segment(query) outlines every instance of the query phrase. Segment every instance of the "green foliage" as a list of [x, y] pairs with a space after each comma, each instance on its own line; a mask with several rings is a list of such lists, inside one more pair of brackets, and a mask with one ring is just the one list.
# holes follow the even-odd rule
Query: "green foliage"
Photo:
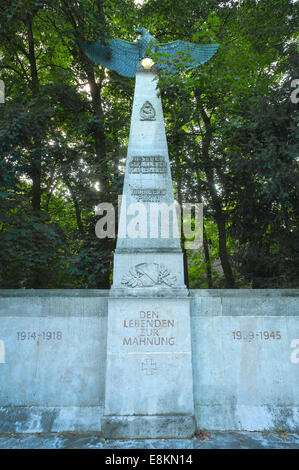
[[134, 28], [144, 25], [161, 43], [180, 39], [204, 44], [216, 42], [221, 45], [214, 58], [202, 67], [188, 71], [184, 70], [184, 57], [180, 61], [180, 73], [176, 75], [160, 74], [159, 84], [162, 97], [176, 195], [180, 202], [203, 202], [204, 208], [205, 246], [198, 252], [188, 252], [190, 287], [298, 287], [298, 106], [290, 101], [292, 79], [298, 78], [298, 6], [290, 0], [243, 0], [237, 1], [199, 0], [148, 0], [141, 6], [135, 6], [133, 0], [87, 0], [73, 1], [6, 0], [0, 7], [0, 77], [6, 84], [6, 103], [0, 106], [0, 288], [108, 288], [111, 280], [112, 252], [116, 241], [96, 239], [94, 207], [102, 201], [116, 202], [121, 190], [135, 80], [125, 79], [90, 62], [76, 46], [75, 38], [91, 39], [119, 37], [134, 41]]

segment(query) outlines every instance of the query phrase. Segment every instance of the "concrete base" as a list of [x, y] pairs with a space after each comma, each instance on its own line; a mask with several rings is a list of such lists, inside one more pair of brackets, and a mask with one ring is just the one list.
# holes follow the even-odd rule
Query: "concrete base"
[[105, 409], [105, 416], [122, 416], [126, 418], [130, 416], [194, 416], [193, 385], [191, 355], [189, 299], [169, 298], [126, 298], [109, 298], [108, 307], [107, 363], [106, 372]]
[[[190, 290], [193, 388], [182, 357], [189, 349], [184, 346], [186, 329], [182, 323], [186, 310], [183, 305], [188, 299], [173, 294], [173, 289], [165, 289], [174, 298], [156, 297], [154, 301], [139, 291], [143, 298], [110, 299], [108, 290], [0, 290], [0, 433], [19, 432], [29, 433], [73, 431], [84, 432], [100, 432], [102, 416], [196, 416], [197, 429], [243, 431], [283, 430], [287, 432], [299, 432], [299, 289], [245, 290]], [[118, 364], [123, 367], [110, 370], [118, 377], [117, 381], [126, 393], [132, 389], [139, 390], [136, 394], [128, 393], [122, 403], [114, 386], [115, 406], [104, 410], [108, 301], [113, 312], [124, 309], [124, 319], [131, 320], [138, 319], [139, 310], [155, 311], [159, 303], [174, 312], [158, 318], [174, 320], [174, 327], [168, 326], [161, 329], [161, 337], [174, 337], [175, 345], [150, 346], [151, 352], [143, 345], [117, 344], [109, 360], [111, 364], [119, 357]], [[114, 319], [115, 339], [119, 338], [118, 332], [124, 331], [120, 338], [136, 337], [135, 328], [126, 328], [118, 315]], [[157, 364], [148, 376], [144, 369], [149, 357]], [[175, 390], [177, 382], [184, 393], [170, 393], [170, 385]], [[133, 308], [137, 301], [142, 302], [137, 311]], [[194, 396], [195, 412], [191, 407]]]
[[0, 408], [0, 433], [43, 433], [52, 432], [75, 431], [79, 432], [96, 431], [101, 431], [101, 417], [103, 413], [103, 406], [65, 406], [61, 407], [47, 406], [6, 406]]
[[102, 423], [102, 433], [109, 438], [182, 438], [191, 437], [195, 431], [191, 354], [189, 298], [145, 298], [109, 298], [108, 307], [108, 324], [105, 411]]
[[195, 432], [195, 420], [194, 416], [177, 415], [179, 416], [104, 416], [102, 419], [102, 429], [103, 435], [107, 438], [117, 439], [138, 438], [191, 438]]
[[[225, 405], [210, 404], [206, 405], [196, 405], [197, 429], [207, 429], [220, 432], [223, 428], [241, 431], [245, 428], [250, 431], [279, 430], [283, 429], [289, 432], [298, 432], [299, 412], [299, 407], [286, 405], [282, 406], [267, 405], [263, 404], [259, 405], [243, 405], [229, 404]], [[293, 393], [296, 393], [295, 388]]]

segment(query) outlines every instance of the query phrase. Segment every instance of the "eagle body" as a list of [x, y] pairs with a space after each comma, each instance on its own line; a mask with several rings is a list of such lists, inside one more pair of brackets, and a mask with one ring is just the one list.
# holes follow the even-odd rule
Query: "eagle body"
[[206, 62], [215, 54], [219, 46], [218, 44], [196, 44], [179, 40], [168, 43], [158, 43], [155, 37], [150, 34], [149, 31], [142, 27], [136, 30], [135, 33], [140, 34], [141, 38], [135, 42], [131, 42], [117, 38], [105, 42], [100, 39], [94, 42], [81, 40], [77, 40], [80, 47], [91, 60], [103, 66], [115, 71], [121, 75], [127, 77], [135, 77], [136, 69], [141, 59], [149, 57], [155, 53], [159, 53], [159, 59], [157, 63], [159, 69], [166, 70], [170, 73], [177, 73], [178, 69], [178, 65], [182, 63], [186, 69], [190, 69]]
[[[140, 51], [139, 56], [140, 60], [146, 57], [151, 55], [152, 52], [155, 52], [157, 42], [156, 38], [149, 33], [145, 28], [139, 28], [141, 29], [135, 31], [140, 31], [141, 37], [138, 41], [137, 43]], [[149, 51], [148, 55], [147, 51]]]

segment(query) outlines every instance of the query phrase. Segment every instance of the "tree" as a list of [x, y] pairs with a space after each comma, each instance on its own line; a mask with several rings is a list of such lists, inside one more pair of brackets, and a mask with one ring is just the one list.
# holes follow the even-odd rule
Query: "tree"
[[90, 39], [120, 37], [133, 41], [135, 27], [146, 26], [161, 43], [180, 39], [203, 43], [219, 42], [221, 46], [215, 57], [204, 66], [172, 76], [161, 73], [159, 83], [162, 96], [175, 192], [181, 202], [202, 202], [204, 206], [204, 242], [201, 252], [188, 252], [190, 287], [289, 287], [298, 285], [298, 183], [297, 105], [290, 101], [291, 83], [297, 72], [298, 8], [291, 0], [244, 1], [186, 0], [180, 2], [148, 0], [137, 7], [132, 0], [82, 0], [75, 2], [68, 0], [7, 0], [0, 8], [0, 74], [6, 85], [6, 104], [0, 104], [0, 287], [55, 288], [107, 288], [110, 284], [114, 240], [98, 240], [95, 235], [95, 206], [101, 202], [117, 202], [117, 195], [121, 192], [135, 80], [123, 78], [92, 63], [79, 51], [76, 38]]

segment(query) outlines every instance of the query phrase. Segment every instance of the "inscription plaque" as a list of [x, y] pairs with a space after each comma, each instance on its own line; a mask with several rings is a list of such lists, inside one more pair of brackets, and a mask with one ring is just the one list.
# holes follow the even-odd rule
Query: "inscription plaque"
[[161, 174], [167, 174], [167, 165], [164, 157], [158, 155], [156, 156], [133, 156], [129, 164], [129, 173], [139, 173], [144, 174], [148, 173]]
[[131, 194], [138, 200], [136, 201], [149, 202], [160, 202], [161, 198], [166, 195], [166, 189], [152, 188], [131, 188]]
[[154, 311], [139, 311], [139, 318], [129, 319], [127, 318], [123, 320], [123, 325], [126, 336], [125, 335], [122, 342], [123, 346], [158, 346], [163, 345], [174, 346], [175, 344], [174, 332], [175, 324], [175, 319], [170, 319], [162, 318], [160, 314]]

